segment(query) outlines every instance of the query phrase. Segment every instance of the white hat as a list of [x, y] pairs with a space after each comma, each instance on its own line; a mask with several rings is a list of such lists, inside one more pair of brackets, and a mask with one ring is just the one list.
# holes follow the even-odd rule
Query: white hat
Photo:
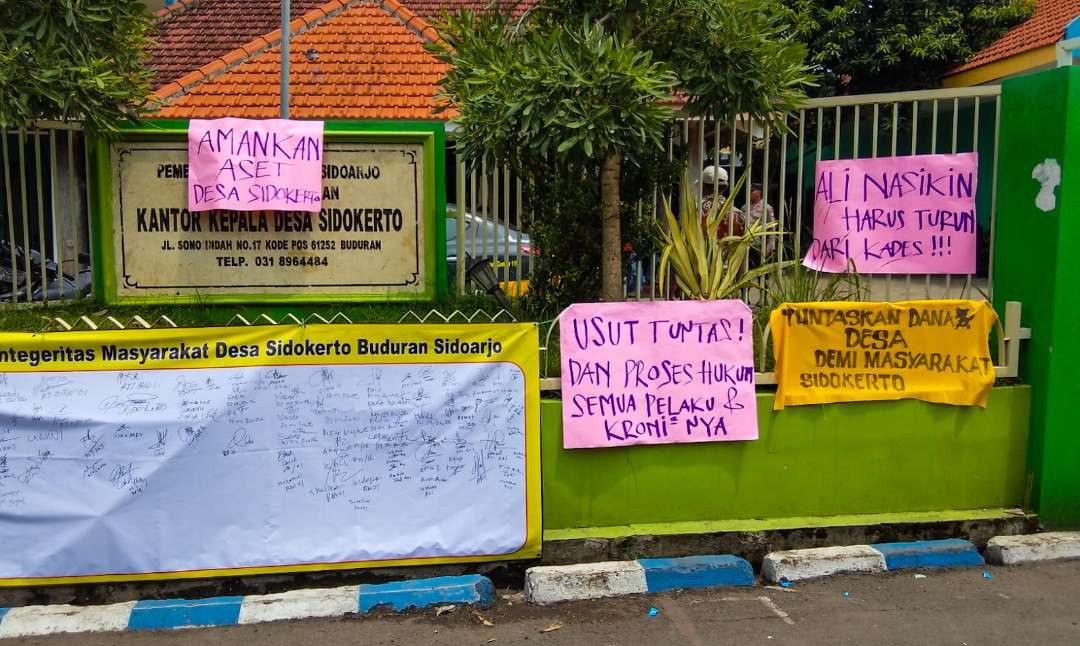
[[728, 184], [728, 174], [726, 170], [718, 166], [712, 165], [703, 169], [701, 177], [702, 183], [711, 184]]

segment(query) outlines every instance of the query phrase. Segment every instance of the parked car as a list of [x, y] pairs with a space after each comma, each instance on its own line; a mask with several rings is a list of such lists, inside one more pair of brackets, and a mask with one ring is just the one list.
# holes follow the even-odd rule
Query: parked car
[[[472, 258], [484, 258], [489, 261], [505, 291], [511, 295], [524, 293], [531, 270], [531, 258], [536, 252], [528, 235], [504, 224], [482, 219], [466, 211], [464, 215], [464, 247], [467, 255]], [[448, 204], [446, 222], [448, 275], [452, 284], [456, 279], [458, 259], [456, 205]]]

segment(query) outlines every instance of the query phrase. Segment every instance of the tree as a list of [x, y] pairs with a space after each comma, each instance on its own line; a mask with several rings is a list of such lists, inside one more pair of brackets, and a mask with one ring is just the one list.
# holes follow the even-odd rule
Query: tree
[[798, 105], [811, 78], [804, 61], [806, 48], [790, 39], [776, 0], [556, 0], [512, 23], [505, 15], [461, 13], [444, 17], [439, 29], [444, 41], [430, 47], [450, 68], [443, 82], [444, 108], [457, 111], [457, 144], [464, 157], [509, 163], [526, 172], [530, 163], [553, 158], [567, 164], [593, 159], [600, 161], [602, 300], [622, 300], [622, 279], [620, 213], [620, 169], [629, 152], [660, 146], [666, 125], [673, 116], [671, 97], [683, 95], [691, 112], [726, 117], [741, 111], [764, 121], [775, 121], [779, 113]]
[[102, 133], [114, 132], [122, 122], [136, 116], [149, 94], [149, 72], [144, 65], [144, 49], [151, 24], [148, 12], [140, 0], [0, 0], [0, 128], [25, 126], [34, 120], [82, 120], [89, 130]]
[[886, 2], [868, 2], [864, 0], [795, 0], [788, 4], [789, 18], [798, 38], [808, 46], [812, 61], [821, 66], [822, 78], [820, 87], [823, 94], [851, 94], [936, 87], [948, 67], [964, 62], [1011, 27], [1030, 17], [1034, 9], [1034, 0], [890, 0]]

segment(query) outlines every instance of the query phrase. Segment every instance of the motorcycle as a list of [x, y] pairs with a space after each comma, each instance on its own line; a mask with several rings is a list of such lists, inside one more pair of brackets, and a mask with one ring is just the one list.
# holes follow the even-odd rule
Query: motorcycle
[[[76, 276], [62, 272], [56, 262], [48, 258], [44, 258], [44, 271], [42, 271], [42, 255], [37, 250], [31, 249], [27, 251], [18, 245], [13, 245], [7, 241], [0, 241], [0, 302], [37, 302], [51, 300], [71, 299], [89, 294], [92, 288], [92, 277], [91, 260], [88, 254], [80, 253], [76, 256], [79, 266]], [[30, 272], [26, 271], [28, 261]]]

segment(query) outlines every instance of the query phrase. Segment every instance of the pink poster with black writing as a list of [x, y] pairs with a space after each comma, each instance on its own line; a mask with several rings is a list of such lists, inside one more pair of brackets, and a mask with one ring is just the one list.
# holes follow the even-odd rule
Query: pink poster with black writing
[[567, 448], [598, 448], [648, 444], [743, 440], [758, 438], [751, 311], [742, 300], [717, 301], [631, 302], [574, 304], [560, 315], [561, 380], [563, 397], [563, 446]]
[[321, 206], [323, 141], [323, 121], [261, 120], [231, 118], [211, 120], [190, 120], [188, 131], [189, 172], [188, 179], [188, 211], [203, 211], [217, 209], [248, 211], [270, 210], [319, 212]]
[[827, 272], [843, 272], [853, 267], [857, 272], [871, 274], [973, 274], [976, 269], [976, 200], [978, 165], [977, 152], [850, 160], [820, 161], [816, 165], [813, 239], [803, 263], [807, 267]]

